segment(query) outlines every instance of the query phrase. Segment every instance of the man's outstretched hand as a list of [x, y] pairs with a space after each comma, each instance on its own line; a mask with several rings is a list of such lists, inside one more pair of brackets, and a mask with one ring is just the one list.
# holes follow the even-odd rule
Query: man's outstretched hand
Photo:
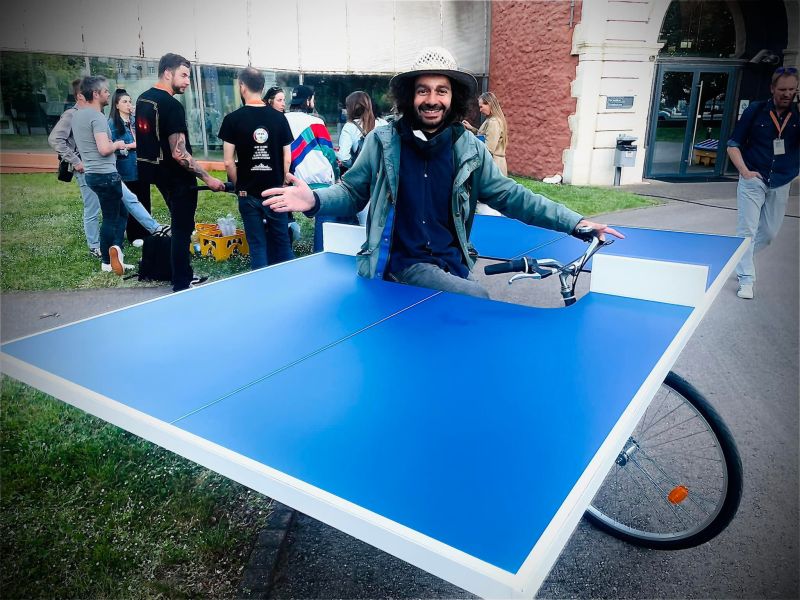
[[266, 199], [261, 203], [265, 206], [276, 212], [305, 212], [311, 210], [315, 205], [315, 201], [313, 193], [309, 186], [305, 182], [291, 174], [287, 174], [286, 180], [291, 183], [291, 187], [285, 187], [271, 188], [263, 191], [261, 195]]
[[576, 225], [575, 229], [586, 227], [591, 228], [595, 234], [601, 241], [605, 241], [605, 233], [621, 239], [625, 239], [624, 235], [613, 228], [605, 224], [602, 224], [583, 219]]

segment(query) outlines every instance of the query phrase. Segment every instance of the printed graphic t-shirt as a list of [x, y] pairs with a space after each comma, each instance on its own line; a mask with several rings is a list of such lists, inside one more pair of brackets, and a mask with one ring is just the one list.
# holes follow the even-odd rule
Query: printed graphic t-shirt
[[259, 197], [264, 189], [281, 186], [284, 180], [283, 157], [283, 148], [291, 144], [293, 137], [287, 120], [284, 114], [268, 106], [250, 106], [246, 105], [227, 115], [222, 123], [217, 137], [235, 146], [237, 158], [237, 191], [246, 191], [249, 195]]
[[189, 138], [184, 107], [175, 97], [160, 89], [154, 87], [142, 93], [136, 101], [136, 123], [137, 163], [140, 180], [151, 182], [177, 181], [186, 185], [193, 185], [196, 179], [195, 175], [189, 172], [173, 159], [169, 143], [169, 136], [176, 133], [184, 133], [186, 140], [186, 149], [191, 154], [192, 150]]

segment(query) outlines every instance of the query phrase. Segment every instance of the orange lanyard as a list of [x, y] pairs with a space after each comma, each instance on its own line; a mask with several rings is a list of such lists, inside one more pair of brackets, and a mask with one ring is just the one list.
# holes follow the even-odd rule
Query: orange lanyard
[[790, 109], [787, 114], [782, 123], [779, 126], [778, 120], [776, 114], [772, 111], [770, 111], [770, 116], [778, 132], [778, 139], [781, 139], [782, 133], [786, 126], [792, 115]]

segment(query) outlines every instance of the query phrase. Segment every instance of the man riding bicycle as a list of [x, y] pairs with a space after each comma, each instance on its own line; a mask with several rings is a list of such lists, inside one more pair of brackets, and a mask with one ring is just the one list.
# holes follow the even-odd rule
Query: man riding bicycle
[[369, 203], [367, 239], [358, 255], [358, 271], [362, 276], [383, 278], [417, 286], [489, 298], [488, 293], [470, 272], [475, 263], [469, 252], [469, 235], [478, 201], [522, 222], [569, 233], [580, 227], [590, 227], [603, 240], [605, 232], [618, 237], [624, 237], [610, 227], [583, 219], [581, 215], [527, 189], [501, 174], [484, 145], [461, 125], [469, 101], [476, 95], [477, 82], [471, 74], [459, 69], [452, 55], [444, 48], [433, 47], [422, 50], [409, 71], [396, 75], [390, 82], [391, 91], [402, 117], [392, 124], [375, 128], [364, 140], [364, 147], [355, 163], [339, 183], [326, 189], [312, 190], [302, 181], [290, 177], [292, 187], [267, 189], [263, 192], [264, 204], [277, 212], [304, 211], [308, 217], [320, 214], [336, 216], [355, 215]]

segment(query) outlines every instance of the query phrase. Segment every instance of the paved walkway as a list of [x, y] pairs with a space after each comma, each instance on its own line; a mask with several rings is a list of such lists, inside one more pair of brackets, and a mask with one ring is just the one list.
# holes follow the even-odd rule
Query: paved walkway
[[[739, 514], [730, 527], [712, 542], [691, 550], [669, 553], [644, 550], [617, 541], [582, 523], [566, 547], [539, 594], [544, 597], [613, 597], [798, 598], [798, 553], [798, 371], [798, 283], [800, 207], [795, 183], [787, 217], [777, 242], [758, 256], [759, 282], [753, 302], [736, 299], [736, 280], [732, 277], [677, 362], [675, 370], [695, 384], [719, 410], [737, 438], [745, 469], [745, 491]], [[297, 598], [468, 597], [460, 589], [308, 517], [280, 509], [259, 537], [240, 589], [241, 597]], [[5, 341], [169, 294], [169, 286], [160, 287], [56, 292], [19, 292], [0, 295], [0, 339]], [[623, 189], [670, 199], [657, 207], [620, 212], [603, 218], [614, 224], [727, 234], [735, 232], [735, 182], [687, 184], [652, 182]], [[494, 294], [518, 302], [558, 306], [557, 293], [542, 286], [532, 293], [517, 286], [512, 290], [497, 278], [489, 282]], [[476, 507], [476, 518], [500, 518], [487, 507]]]

